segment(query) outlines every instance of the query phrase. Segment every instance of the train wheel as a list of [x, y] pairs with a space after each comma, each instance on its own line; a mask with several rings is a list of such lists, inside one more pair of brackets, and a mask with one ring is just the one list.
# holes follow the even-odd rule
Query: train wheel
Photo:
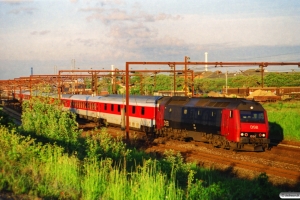
[[212, 138], [212, 143], [211, 143], [213, 147], [217, 147], [221, 146], [221, 142], [219, 138], [219, 137], [216, 136]]
[[221, 148], [226, 149], [230, 149], [230, 146], [228, 141], [227, 140], [223, 140], [222, 143]]

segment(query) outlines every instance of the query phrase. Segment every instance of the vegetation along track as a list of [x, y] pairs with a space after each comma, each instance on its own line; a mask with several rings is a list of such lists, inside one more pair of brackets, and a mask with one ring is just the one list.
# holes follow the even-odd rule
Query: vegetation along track
[[[300, 163], [299, 159], [300, 153], [300, 147], [299, 143], [292, 143], [284, 141], [264, 152], [249, 152], [243, 151], [239, 152], [235, 152], [228, 150], [216, 148], [212, 148], [209, 144], [198, 142], [185, 142], [174, 140], [168, 140], [165, 138], [158, 138], [153, 141], [143, 142], [142, 143], [148, 146], [140, 145], [147, 152], [153, 154], [160, 155], [167, 150], [173, 149], [176, 152], [180, 152], [185, 160], [190, 162], [194, 162], [205, 167], [211, 167], [229, 170], [239, 176], [246, 177], [253, 177], [258, 174], [264, 172], [270, 177], [270, 180], [276, 183], [282, 182], [287, 183], [295, 183], [300, 181]], [[15, 119], [16, 123], [21, 124], [21, 118], [19, 113], [9, 108], [4, 107], [3, 110]], [[80, 127], [86, 131], [94, 129], [96, 123], [88, 122], [85, 120], [78, 120]], [[109, 127], [107, 132], [114, 134], [119, 133], [123, 134], [125, 133], [118, 128], [114, 127]], [[145, 135], [141, 134], [142, 136], [137, 137], [138, 139], [143, 140], [145, 139]], [[139, 133], [137, 132], [131, 132], [129, 137], [133, 138], [133, 133]]]
[[[130, 132], [130, 138], [140, 139], [142, 141], [138, 145], [148, 153], [158, 156], [162, 156], [165, 151], [172, 150], [175, 152], [180, 152], [184, 159], [189, 162], [194, 162], [202, 166], [212, 168], [216, 168], [227, 171], [229, 170], [239, 177], [248, 178], [253, 178], [261, 173], [265, 172], [270, 177], [270, 181], [276, 184], [295, 184], [300, 181], [300, 163], [299, 159], [300, 153], [300, 147], [299, 143], [290, 144], [284, 140], [284, 145], [273, 146], [264, 152], [236, 151], [232, 151], [218, 148], [214, 148], [209, 144], [201, 142], [186, 142], [164, 138], [159, 138], [145, 142], [145, 135], [141, 134], [136, 134], [139, 132]], [[108, 132], [114, 135], [117, 133], [125, 134], [118, 128], [114, 127], [108, 127]]]
[[172, 149], [176, 152], [181, 152], [186, 161], [193, 162], [206, 167], [212, 167], [215, 169], [229, 170], [238, 176], [249, 178], [264, 172], [269, 176], [271, 181], [278, 184], [282, 183], [295, 184], [300, 181], [300, 163], [294, 159], [291, 158], [287, 159], [282, 155], [278, 155], [267, 152], [262, 152], [258, 153], [254, 152], [234, 152], [222, 149], [213, 148], [208, 145], [198, 145], [201, 143], [192, 143], [188, 144], [180, 141], [167, 141], [152, 146], [146, 149], [146, 152], [158, 154], [162, 154], [166, 150]]

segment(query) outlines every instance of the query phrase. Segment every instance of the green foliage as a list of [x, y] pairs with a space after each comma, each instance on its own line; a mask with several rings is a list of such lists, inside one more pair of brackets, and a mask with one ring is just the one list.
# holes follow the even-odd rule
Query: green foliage
[[31, 189], [32, 184], [32, 180], [26, 175], [31, 173], [30, 167], [32, 166], [32, 154], [35, 154], [39, 149], [32, 149], [32, 145], [35, 141], [29, 137], [20, 136], [14, 129], [10, 130], [5, 127], [1, 126], [0, 129], [0, 175], [1, 179], [0, 186], [0, 190], [10, 190], [17, 194], [23, 193]]
[[201, 180], [197, 180], [196, 182], [191, 185], [189, 189], [189, 193], [187, 199], [191, 199], [191, 200], [195, 199], [199, 200], [214, 199], [231, 199], [228, 197], [230, 196], [225, 194], [227, 193], [225, 190], [222, 186], [221, 182], [215, 183], [212, 184], [207, 187], [205, 187], [203, 181]]
[[4, 110], [0, 109], [0, 124], [10, 128], [11, 129], [16, 128], [16, 126], [14, 122], [10, 117], [9, 115], [2, 111]]
[[239, 75], [228, 79], [228, 86], [231, 87], [235, 88], [236, 87], [257, 87], [259, 86], [258, 83], [262, 84], [261, 83], [261, 77], [257, 75], [253, 75], [247, 76]]
[[[132, 76], [130, 80], [130, 84], [134, 84], [130, 89], [130, 94], [143, 94], [150, 95], [157, 91], [168, 91], [174, 89], [174, 77], [169, 75], [163, 74], [157, 74], [156, 76], [152, 76], [143, 74], [143, 78], [141, 78], [141, 74], [136, 73], [136, 76]], [[267, 73], [263, 78], [264, 86], [272, 87], [295, 86], [300, 86], [300, 73]], [[206, 93], [210, 91], [221, 91], [226, 85], [226, 81], [225, 77], [219, 78], [215, 78], [208, 77], [204, 78], [194, 78], [194, 89], [196, 93]], [[257, 73], [258, 74], [249, 75], [239, 74], [233, 77], [229, 77], [227, 82], [227, 86], [231, 88], [254, 87], [260, 87], [262, 83], [261, 74]], [[176, 91], [180, 91], [184, 90], [184, 76], [176, 76]], [[190, 91], [191, 89], [191, 83], [188, 83]]]
[[270, 138], [280, 140], [284, 139], [289, 140], [300, 140], [300, 135], [298, 134], [300, 129], [300, 112], [299, 110], [300, 102], [280, 102], [278, 103], [273, 103], [263, 104], [263, 105], [266, 110], [268, 114], [268, 118], [270, 126]]
[[58, 102], [53, 102], [49, 105], [50, 99], [45, 98], [43, 101], [36, 97], [30, 100], [23, 103], [22, 124], [24, 131], [33, 133], [37, 135], [45, 138], [72, 146], [76, 145], [78, 142], [78, 137], [82, 134], [78, 130], [76, 119], [76, 115], [68, 111], [62, 109]]
[[122, 142], [122, 137], [113, 138], [112, 136], [108, 134], [105, 128], [104, 128], [100, 130], [102, 131], [96, 130], [94, 130], [91, 134], [91, 135], [87, 137], [85, 141], [86, 143], [86, 153], [88, 158], [94, 158], [98, 160], [104, 159], [107, 158], [111, 158], [118, 161], [119, 160], [125, 158], [129, 159], [130, 151], [129, 149], [126, 149], [126, 145]]
[[[268, 74], [264, 76], [263, 83], [264, 81], [264, 86], [271, 87], [297, 86], [299, 86], [300, 84], [300, 73], [268, 73]], [[203, 93], [211, 91], [218, 91], [222, 90], [222, 88], [226, 86], [226, 82], [225, 78], [211, 78], [207, 77], [209, 78], [195, 79], [194, 81], [194, 85], [195, 91], [201, 92]], [[243, 75], [239, 75], [232, 77], [228, 78], [228, 81], [227, 86], [231, 88], [254, 87], [258, 87], [262, 84], [261, 75], [259, 74], [257, 75], [249, 75], [247, 76]]]
[[221, 91], [223, 87], [224, 85], [225, 87], [225, 79], [216, 78], [212, 79], [208, 78], [204, 78], [202, 79], [195, 79], [194, 82], [194, 87], [195, 91], [196, 91], [200, 93], [208, 93], [210, 91]]
[[272, 87], [292, 86], [299, 86], [300, 84], [300, 73], [268, 73], [265, 77], [264, 81], [267, 86]]
[[190, 173], [189, 169], [190, 170], [192, 164], [185, 164], [183, 158], [179, 152], [176, 155], [173, 150], [169, 150], [164, 153], [164, 157], [161, 162], [161, 167], [162, 171], [166, 172], [169, 176], [174, 176], [174, 177], [180, 186], [182, 187], [187, 184], [188, 178], [188, 174]]

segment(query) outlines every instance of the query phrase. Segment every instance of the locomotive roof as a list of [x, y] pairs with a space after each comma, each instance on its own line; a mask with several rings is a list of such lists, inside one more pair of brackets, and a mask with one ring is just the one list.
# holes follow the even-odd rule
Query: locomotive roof
[[[178, 103], [177, 105], [182, 105], [189, 107], [204, 107], [209, 108], [207, 107], [216, 108], [223, 108], [234, 109], [247, 110], [251, 107], [258, 110], [263, 110], [263, 107], [257, 102], [249, 100], [247, 100], [243, 98], [217, 98], [219, 97], [214, 98], [214, 97], [203, 98], [195, 97], [197, 98], [192, 98], [187, 102], [183, 104]], [[183, 97], [182, 99], [178, 99], [180, 103], [184, 101]], [[176, 105], [177, 104], [172, 103], [172, 105]]]

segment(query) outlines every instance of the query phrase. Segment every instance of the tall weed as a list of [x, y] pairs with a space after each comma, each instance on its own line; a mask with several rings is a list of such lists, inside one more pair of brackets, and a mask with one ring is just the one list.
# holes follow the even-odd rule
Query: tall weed
[[68, 111], [62, 110], [62, 108], [57, 101], [50, 104], [45, 103], [37, 97], [34, 97], [28, 101], [24, 102], [22, 106], [23, 107], [22, 120], [22, 126], [25, 131], [47, 139], [61, 144], [65, 146], [73, 147], [78, 145], [78, 139], [81, 134], [78, 130], [78, 126], [76, 120], [76, 115]]

